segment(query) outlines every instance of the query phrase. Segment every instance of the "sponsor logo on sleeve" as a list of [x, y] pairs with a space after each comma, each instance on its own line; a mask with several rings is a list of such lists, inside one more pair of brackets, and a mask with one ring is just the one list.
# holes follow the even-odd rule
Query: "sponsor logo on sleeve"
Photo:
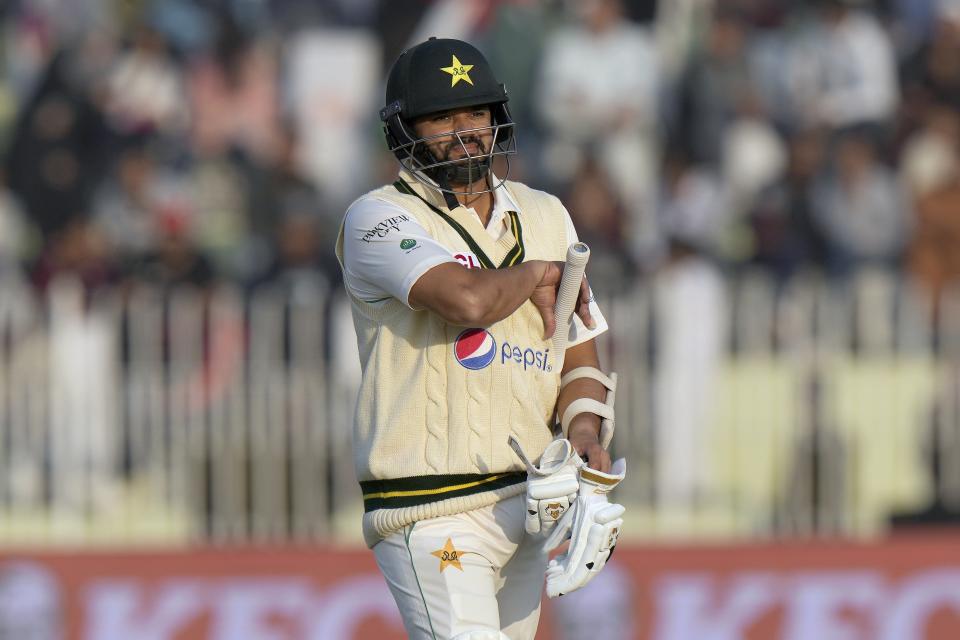
[[376, 239], [383, 239], [393, 231], [399, 231], [399, 225], [404, 222], [410, 222], [409, 216], [403, 214], [398, 216], [394, 216], [383, 220], [373, 227], [364, 232], [361, 240], [368, 243]]
[[456, 252], [452, 257], [468, 269], [477, 269], [481, 268], [481, 265], [475, 254], [467, 252]]

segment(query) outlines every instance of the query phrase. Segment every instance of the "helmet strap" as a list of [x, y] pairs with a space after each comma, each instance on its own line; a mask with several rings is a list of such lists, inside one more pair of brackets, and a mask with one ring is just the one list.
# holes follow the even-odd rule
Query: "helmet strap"
[[441, 191], [448, 209], [452, 211], [460, 206], [460, 204], [456, 196], [449, 188], [449, 184], [441, 186], [448, 187]]
[[[485, 178], [490, 168], [490, 163], [488, 157], [481, 157], [471, 158], [465, 161], [454, 164], [437, 167], [434, 171], [441, 174], [447, 181], [457, 184], [471, 184], [481, 179]], [[430, 176], [436, 180], [436, 176]]]

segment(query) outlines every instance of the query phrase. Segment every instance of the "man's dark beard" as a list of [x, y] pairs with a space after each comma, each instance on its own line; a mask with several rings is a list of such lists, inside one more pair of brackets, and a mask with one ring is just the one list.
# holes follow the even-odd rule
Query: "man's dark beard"
[[447, 144], [443, 154], [443, 161], [463, 160], [465, 158], [453, 158], [452, 154], [456, 149], [460, 149], [467, 153], [466, 146], [473, 143], [477, 148], [476, 152], [470, 155], [476, 158], [487, 154], [488, 150], [485, 146], [483, 141], [478, 135], [469, 135], [467, 136], [462, 136], [458, 139], [453, 140]]
[[[488, 154], [488, 150], [479, 136], [475, 135], [467, 135], [454, 140], [447, 144], [443, 154], [443, 161], [452, 161], [451, 164], [438, 167], [430, 171], [431, 177], [439, 183], [446, 182], [447, 184], [466, 185], [472, 184], [485, 177], [490, 169], [490, 160]], [[461, 149], [466, 153], [465, 146], [472, 143], [477, 147], [477, 151], [468, 157], [453, 158], [452, 154], [455, 149]]]

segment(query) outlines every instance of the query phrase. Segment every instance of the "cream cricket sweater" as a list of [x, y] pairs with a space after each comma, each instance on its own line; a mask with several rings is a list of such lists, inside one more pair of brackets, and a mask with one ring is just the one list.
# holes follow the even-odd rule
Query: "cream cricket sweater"
[[[534, 305], [527, 300], [513, 315], [489, 327], [473, 329], [451, 325], [430, 311], [414, 311], [395, 298], [369, 303], [350, 296], [363, 374], [353, 428], [354, 465], [365, 497], [364, 534], [368, 546], [418, 520], [469, 511], [523, 492], [527, 472], [507, 442], [512, 434], [530, 456], [538, 457], [553, 437], [550, 427], [558, 393], [560, 372], [554, 369], [550, 341], [542, 339], [543, 323]], [[566, 252], [565, 213], [557, 198], [511, 181], [504, 184], [521, 211], [508, 215], [512, 231], [495, 242], [483, 228], [476, 214], [462, 207], [449, 211], [440, 193], [421, 185], [411, 175], [401, 172], [401, 181], [366, 194], [397, 204], [416, 217], [431, 236], [454, 252], [472, 252], [489, 266], [508, 265], [531, 259], [563, 260]], [[337, 256], [343, 262], [343, 227], [337, 241]]]

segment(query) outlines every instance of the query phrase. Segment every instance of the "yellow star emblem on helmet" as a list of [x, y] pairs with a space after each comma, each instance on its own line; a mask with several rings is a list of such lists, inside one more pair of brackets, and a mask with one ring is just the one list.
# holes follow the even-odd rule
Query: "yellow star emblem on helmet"
[[468, 73], [472, 69], [474, 65], [470, 64], [466, 65], [461, 63], [455, 55], [452, 55], [452, 61], [451, 66], [442, 68], [441, 70], [451, 75], [451, 87], [454, 87], [459, 81], [463, 80], [472, 85], [474, 84]]

